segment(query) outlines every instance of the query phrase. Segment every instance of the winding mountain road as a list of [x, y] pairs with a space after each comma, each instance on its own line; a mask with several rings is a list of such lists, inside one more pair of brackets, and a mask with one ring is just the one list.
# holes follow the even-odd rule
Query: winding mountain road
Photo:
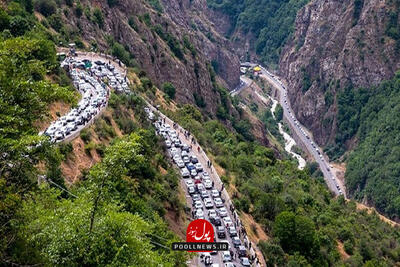
[[[329, 165], [329, 163], [322, 151], [313, 141], [311, 135], [309, 135], [305, 129], [296, 118], [295, 114], [291, 108], [289, 99], [287, 97], [287, 91], [285, 86], [277, 76], [271, 73], [267, 70], [264, 67], [260, 66], [261, 70], [259, 76], [264, 79], [278, 90], [279, 94], [278, 100], [282, 107], [284, 111], [283, 115], [285, 120], [292, 131], [300, 140], [307, 151], [314, 159], [318, 164], [323, 174], [325, 182], [330, 190], [336, 195], [342, 195], [346, 192], [343, 186], [334, 175], [333, 171]], [[252, 66], [257, 66], [257, 64], [252, 64]]]

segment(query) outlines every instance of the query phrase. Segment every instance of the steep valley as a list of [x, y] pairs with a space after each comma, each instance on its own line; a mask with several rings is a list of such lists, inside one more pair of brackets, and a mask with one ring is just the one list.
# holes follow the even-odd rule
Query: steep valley
[[[400, 231], [397, 222], [400, 217], [400, 115], [400, 56], [399, 0], [303, 0], [299, 1], [257, 0], [9, 0], [0, 6], [0, 266], [205, 266], [206, 258], [215, 260], [216, 267], [229, 266], [228, 262], [245, 265], [248, 258], [252, 267], [269, 266], [398, 266], [400, 262]], [[327, 189], [321, 170], [328, 172], [329, 163], [320, 153], [306, 157], [324, 161], [324, 166], [312, 161], [304, 165], [287, 157], [278, 122], [286, 132], [289, 127], [282, 122], [286, 110], [286, 90], [275, 91], [250, 67], [246, 80], [249, 87], [239, 87], [240, 61], [258, 61], [284, 80], [293, 113], [344, 172], [350, 200]], [[197, 218], [209, 219], [217, 234], [217, 216], [225, 229], [215, 240], [229, 242], [232, 253], [197, 254], [172, 250], [172, 242], [184, 242], [189, 222]], [[115, 67], [120, 60], [127, 69], [117, 71], [105, 62], [85, 61], [89, 54], [97, 56], [101, 53], [113, 55]], [[69, 55], [61, 68], [61, 58], [72, 46], [72, 42], [81, 56]], [[60, 139], [53, 138], [72, 124], [80, 126]], [[285, 96], [272, 109], [267, 95], [277, 100], [282, 92]], [[69, 112], [73, 115], [61, 126], [54, 122]], [[388, 219], [360, 203], [368, 204], [394, 221]], [[90, 110], [91, 120], [81, 120]], [[51, 134], [49, 124], [58, 128]], [[246, 248], [235, 248], [237, 242]], [[298, 155], [300, 148], [293, 149]]]

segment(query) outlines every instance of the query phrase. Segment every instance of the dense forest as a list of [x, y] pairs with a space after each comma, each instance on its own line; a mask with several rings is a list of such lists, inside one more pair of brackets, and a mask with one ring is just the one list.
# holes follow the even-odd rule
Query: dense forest
[[294, 30], [294, 23], [296, 16], [298, 10], [306, 4], [309, 0], [302, 0], [298, 1], [292, 0], [287, 0], [283, 1], [277, 0], [260, 0], [256, 1], [236, 0], [207, 0], [210, 7], [229, 15], [232, 22], [232, 26], [230, 34], [237, 30], [242, 31], [246, 33], [250, 32], [255, 38], [255, 43], [253, 48], [259, 56], [261, 61], [266, 64], [272, 66], [276, 65], [279, 60], [281, 50]]
[[362, 88], [356, 89], [348, 88], [338, 96], [339, 111], [338, 132], [336, 140], [339, 146], [355, 136], [358, 142], [356, 149], [349, 156], [346, 174], [346, 182], [349, 193], [357, 199], [361, 201], [365, 200], [377, 207], [377, 209], [393, 218], [400, 218], [400, 192], [399, 187], [400, 167], [400, 97], [400, 73], [397, 73], [392, 80], [384, 82], [378, 86], [367, 89]]
[[[242, 212], [251, 214], [262, 227], [271, 239], [260, 241], [259, 245], [267, 261], [268, 266], [364, 266], [390, 266], [400, 260], [400, 247], [398, 241], [399, 233], [397, 229], [381, 221], [377, 214], [369, 214], [365, 211], [358, 210], [354, 201], [347, 201], [342, 197], [335, 199], [327, 189], [322, 178], [312, 178], [311, 174], [316, 173], [315, 166], [311, 166], [303, 171], [298, 170], [295, 164], [289, 161], [276, 159], [272, 150], [260, 145], [255, 141], [250, 141], [241, 134], [234, 133], [218, 121], [208, 119], [202, 116], [199, 110], [190, 105], [185, 105], [177, 112], [164, 111], [194, 134], [200, 143], [207, 151], [215, 156], [215, 162], [225, 170], [225, 175], [221, 176], [232, 196], [236, 207]], [[338, 249], [338, 243], [343, 247], [347, 257], [343, 258]]]

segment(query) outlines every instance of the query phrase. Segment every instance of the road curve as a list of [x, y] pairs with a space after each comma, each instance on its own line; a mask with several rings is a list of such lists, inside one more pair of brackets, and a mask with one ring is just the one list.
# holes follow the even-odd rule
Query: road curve
[[[287, 91], [285, 86], [276, 75], [272, 74], [263, 67], [261, 65], [261, 70], [260, 77], [265, 79], [273, 86], [278, 89], [279, 95], [279, 102], [283, 108], [284, 112], [283, 114], [284, 118], [294, 134], [298, 137], [307, 151], [314, 159], [318, 164], [323, 174], [325, 182], [330, 190], [336, 195], [341, 195], [345, 193], [345, 191], [341, 184], [337, 182], [337, 179], [329, 165], [329, 163], [326, 159], [322, 151], [313, 141], [311, 136], [307, 132], [305, 127], [300, 124], [290, 106], [290, 102], [287, 96]], [[250, 63], [251, 66], [256, 66], [257, 64]]]
[[[63, 68], [68, 69], [69, 74], [72, 79], [74, 85], [82, 97], [76, 108], [71, 109], [68, 113], [54, 121], [50, 125], [44, 132], [39, 133], [40, 135], [44, 134], [50, 138], [51, 142], [69, 142], [78, 136], [83, 129], [92, 124], [97, 117], [104, 111], [107, 106], [110, 93], [110, 89], [114, 89], [119, 92], [129, 93], [128, 85], [129, 81], [126, 77], [126, 73], [121, 65], [111, 61], [109, 57], [105, 57], [90, 53], [79, 53], [79, 56], [68, 57], [60, 64]], [[87, 60], [92, 61], [92, 68], [84, 69], [80, 66]], [[104, 80], [112, 81], [107, 85]], [[121, 90], [124, 85], [125, 90]]]

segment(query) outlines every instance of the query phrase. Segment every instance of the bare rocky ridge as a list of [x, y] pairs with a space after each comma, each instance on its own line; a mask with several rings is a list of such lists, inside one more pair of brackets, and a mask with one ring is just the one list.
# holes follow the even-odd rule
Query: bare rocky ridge
[[[207, 105], [205, 109], [210, 114], [215, 114], [217, 107], [220, 103], [220, 99], [218, 93], [212, 90], [212, 85], [208, 68], [211, 61], [216, 61], [219, 67], [217, 81], [226, 88], [233, 89], [239, 82], [239, 60], [230, 50], [229, 42], [214, 30], [214, 25], [207, 18], [208, 7], [205, 0], [180, 1], [176, 0], [162, 0], [163, 12], [157, 12], [144, 0], [133, 1], [127, 0], [118, 0], [118, 4], [110, 8], [106, 2], [88, 1], [81, 1], [83, 6], [99, 7], [103, 12], [105, 20], [104, 26], [101, 30], [95, 23], [91, 22], [83, 15], [79, 18], [72, 16], [66, 19], [72, 28], [81, 29], [82, 37], [89, 43], [96, 41], [102, 51], [108, 47], [106, 39], [107, 35], [111, 36], [118, 42], [125, 46], [134, 56], [139, 65], [159, 87], [163, 82], [171, 82], [177, 88], [176, 97], [178, 103], [195, 103], [194, 94], [202, 96]], [[184, 59], [177, 58], [169, 48], [167, 42], [160, 37], [154, 30], [155, 25], [161, 26], [164, 33], [169, 33], [178, 40], [184, 53]], [[197, 51], [194, 57], [190, 50], [184, 48], [183, 42], [185, 35]], [[135, 31], [127, 22], [132, 16], [137, 27]], [[150, 23], [146, 23], [143, 17], [148, 13], [150, 17]]]
[[[358, 20], [354, 17], [354, 1], [314, 0], [303, 8], [297, 15], [295, 26], [295, 33], [281, 54], [280, 71], [287, 80], [290, 100], [299, 120], [313, 131], [315, 139], [320, 145], [324, 145], [334, 140], [337, 111], [336, 102], [327, 103], [328, 98], [335, 99], [336, 92], [348, 85], [355, 87], [369, 87], [391, 78], [400, 66], [400, 58], [394, 40], [385, 35], [388, 14], [391, 8], [387, 2], [380, 0], [364, 0]], [[307, 88], [303, 89], [304, 82], [308, 78], [309, 82]]]

